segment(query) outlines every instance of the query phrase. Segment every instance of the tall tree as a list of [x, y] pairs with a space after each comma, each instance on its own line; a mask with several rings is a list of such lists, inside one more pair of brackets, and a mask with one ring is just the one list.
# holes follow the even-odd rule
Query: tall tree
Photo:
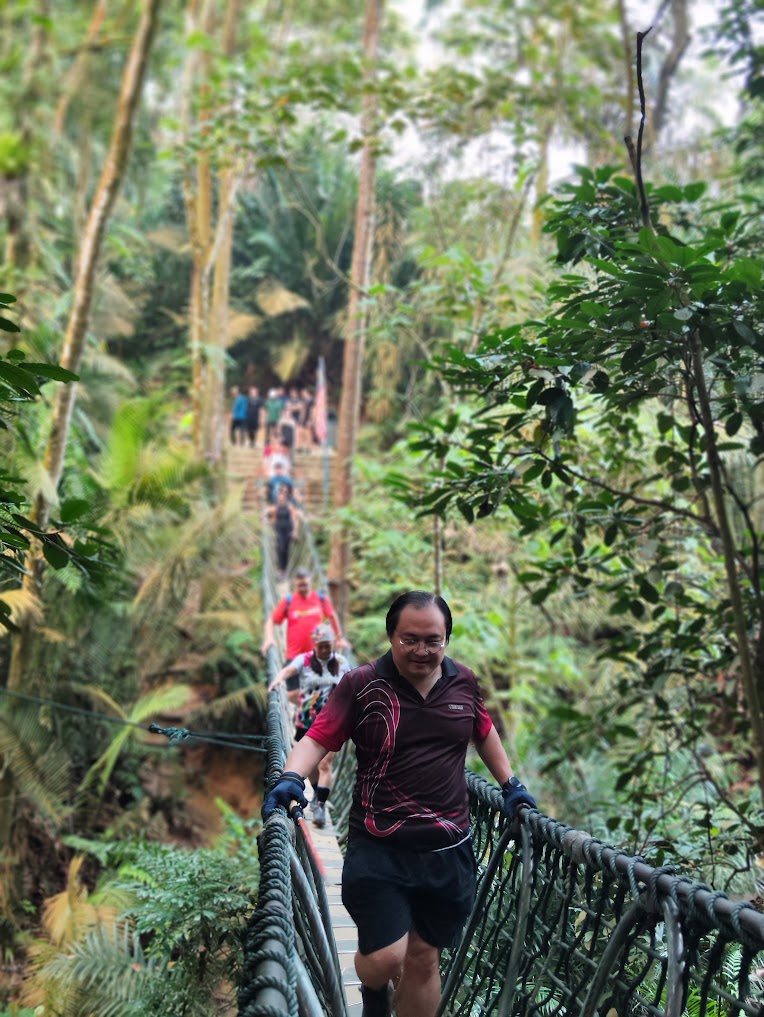
[[[237, 194], [242, 173], [230, 154], [217, 171], [218, 211], [216, 230], [202, 280], [207, 323], [207, 371], [204, 402], [203, 439], [204, 452], [213, 461], [219, 461], [222, 454], [225, 400], [225, 360], [229, 329], [229, 297]], [[240, 0], [228, 0], [222, 31], [222, 52], [224, 57], [230, 59], [234, 52]], [[207, 282], [211, 273], [213, 281]]]
[[[115, 124], [107, 157], [92, 201], [79, 248], [72, 307], [64, 338], [60, 365], [75, 374], [79, 372], [85, 346], [97, 268], [106, 229], [125, 171], [131, 146], [134, 118], [143, 87], [150, 50], [157, 23], [160, 0], [146, 0], [123, 73], [115, 117]], [[76, 396], [76, 385], [60, 385], [54, 400], [52, 420], [45, 453], [45, 466], [53, 490], [57, 489], [62, 475], [69, 432]], [[14, 689], [21, 684], [25, 649], [29, 633], [28, 627], [15, 638], [7, 685]], [[25, 584], [37, 593], [43, 560], [31, 551], [26, 562]], [[38, 495], [33, 511], [33, 520], [40, 529], [46, 528], [52, 504], [50, 496], [42, 492]]]
[[[347, 319], [347, 330], [345, 343], [333, 497], [335, 510], [350, 504], [352, 496], [352, 460], [356, 450], [360, 411], [365, 334], [368, 316], [364, 301], [368, 289], [371, 272], [371, 256], [374, 226], [376, 163], [376, 122], [378, 101], [373, 86], [376, 76], [376, 62], [384, 1], [380, 0], [367, 0], [363, 40], [365, 88], [363, 94], [361, 119], [362, 143]], [[341, 617], [345, 617], [347, 606], [347, 574], [350, 546], [346, 535], [339, 529], [333, 534], [329, 570], [329, 580], [335, 602]]]

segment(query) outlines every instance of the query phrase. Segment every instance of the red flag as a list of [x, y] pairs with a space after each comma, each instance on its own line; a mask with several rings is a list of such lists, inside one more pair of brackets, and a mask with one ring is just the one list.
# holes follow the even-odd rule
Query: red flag
[[317, 441], [323, 446], [326, 441], [328, 432], [327, 413], [327, 398], [325, 368], [324, 358], [319, 356], [313, 416], [313, 425]]

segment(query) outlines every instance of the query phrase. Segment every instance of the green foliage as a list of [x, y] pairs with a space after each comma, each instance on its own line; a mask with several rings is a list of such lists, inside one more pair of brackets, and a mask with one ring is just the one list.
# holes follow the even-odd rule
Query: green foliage
[[30, 147], [16, 132], [0, 131], [0, 174], [8, 179], [20, 176], [28, 172], [31, 159]]
[[[556, 239], [558, 263], [569, 268], [549, 289], [550, 307], [547, 317], [486, 335], [474, 353], [454, 344], [435, 364], [441, 375], [477, 413], [449, 413], [414, 426], [413, 448], [429, 455], [434, 467], [421, 481], [397, 476], [393, 482], [413, 493], [422, 513], [442, 513], [453, 506], [469, 521], [503, 510], [515, 518], [521, 537], [541, 536], [549, 552], [536, 560], [525, 555], [518, 578], [533, 589], [532, 601], [539, 605], [607, 598], [611, 622], [601, 652], [620, 666], [616, 687], [625, 726], [619, 730], [606, 695], [592, 717], [569, 710], [566, 729], [591, 742], [593, 732], [613, 747], [633, 730], [634, 752], [620, 756], [617, 789], [628, 788], [633, 801], [658, 801], [644, 777], [646, 760], [669, 757], [683, 738], [672, 719], [680, 710], [688, 739], [696, 745], [714, 704], [709, 690], [692, 690], [699, 673], [711, 679], [732, 667], [737, 650], [717, 513], [711, 509], [713, 455], [719, 456], [729, 514], [740, 521], [736, 560], [744, 590], [746, 625], [761, 624], [759, 550], [764, 529], [758, 507], [757, 470], [764, 447], [764, 402], [758, 381], [764, 356], [761, 250], [755, 203], [710, 207], [702, 204], [703, 184], [650, 190], [656, 234], [641, 228], [633, 184], [606, 168], [586, 170], [549, 205], [547, 230]], [[716, 784], [699, 753], [689, 781]], [[702, 413], [703, 385], [713, 417], [713, 430]], [[758, 836], [741, 810], [742, 835]], [[687, 722], [686, 711], [695, 707], [697, 721]], [[632, 709], [644, 723], [628, 722]], [[748, 465], [733, 471], [736, 456]]]
[[[115, 564], [115, 551], [109, 540], [109, 533], [87, 519], [89, 505], [77, 500], [63, 501], [48, 529], [42, 529], [24, 513], [27, 500], [23, 478], [5, 468], [0, 475], [0, 581], [14, 592], [25, 570], [24, 556], [35, 546], [39, 547], [47, 563], [58, 571], [72, 565], [73, 582], [90, 586], [100, 581]], [[40, 397], [42, 386], [48, 381], [71, 383], [79, 377], [53, 363], [29, 361], [22, 350], [13, 347], [0, 360], [0, 429], [6, 432], [6, 448], [13, 438], [23, 441], [26, 437], [20, 417], [21, 407], [34, 403]], [[12, 629], [12, 595], [0, 599], [0, 623]], [[1, 315], [0, 328], [9, 333], [19, 332], [18, 325]], [[0, 310], [5, 311], [15, 303], [15, 297], [0, 293]]]
[[180, 708], [187, 702], [190, 691], [188, 685], [174, 684], [150, 692], [140, 698], [128, 713], [107, 694], [99, 688], [74, 686], [75, 691], [83, 692], [96, 703], [104, 705], [115, 716], [125, 721], [107, 748], [90, 768], [82, 786], [87, 787], [97, 776], [99, 790], [102, 795], [121, 754], [125, 749], [130, 739], [135, 737], [149, 718]]
[[101, 844], [78, 840], [77, 847], [91, 851], [107, 868], [91, 901], [121, 901], [121, 914], [116, 925], [104, 921], [87, 929], [77, 941], [45, 957], [35, 972], [29, 993], [44, 991], [54, 1014], [98, 1013], [100, 1017], [201, 1017], [210, 1013], [225, 994], [230, 994], [240, 975], [242, 960], [241, 932], [255, 905], [259, 876], [255, 842], [250, 827], [226, 809], [226, 832], [214, 848], [190, 851], [167, 845], [141, 843]]

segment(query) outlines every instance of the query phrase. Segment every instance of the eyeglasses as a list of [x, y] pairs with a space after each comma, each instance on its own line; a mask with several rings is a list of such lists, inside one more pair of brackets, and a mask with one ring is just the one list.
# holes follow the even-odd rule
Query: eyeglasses
[[409, 651], [417, 650], [421, 646], [427, 653], [435, 653], [445, 646], [445, 640], [441, 641], [436, 639], [420, 640], [409, 637], [404, 638], [399, 638], [398, 642], [405, 649]]

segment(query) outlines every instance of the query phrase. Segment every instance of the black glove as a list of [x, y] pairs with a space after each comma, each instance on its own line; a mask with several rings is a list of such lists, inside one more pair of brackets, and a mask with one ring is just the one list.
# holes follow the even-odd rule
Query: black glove
[[503, 799], [503, 810], [509, 822], [512, 823], [516, 816], [519, 805], [527, 805], [532, 808], [536, 808], [536, 801], [530, 794], [525, 786], [520, 782], [518, 778], [513, 776], [501, 788]]
[[295, 799], [303, 809], [309, 805], [304, 793], [305, 789], [305, 780], [295, 772], [287, 771], [282, 774], [277, 782], [264, 799], [260, 815], [265, 823], [277, 806], [281, 806], [288, 810], [291, 802]]

